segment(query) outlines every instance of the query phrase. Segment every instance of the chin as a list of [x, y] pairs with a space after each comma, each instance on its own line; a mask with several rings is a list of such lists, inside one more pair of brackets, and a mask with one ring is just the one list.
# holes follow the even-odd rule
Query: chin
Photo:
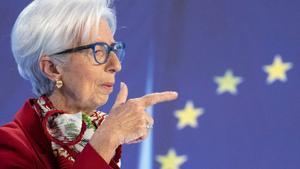
[[100, 107], [106, 104], [109, 98], [109, 95], [101, 95], [101, 96], [97, 98], [97, 107]]

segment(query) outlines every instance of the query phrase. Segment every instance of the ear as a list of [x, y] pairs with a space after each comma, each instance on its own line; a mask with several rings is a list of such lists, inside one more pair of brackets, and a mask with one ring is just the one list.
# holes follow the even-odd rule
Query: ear
[[44, 74], [47, 77], [51, 80], [54, 81], [60, 79], [61, 79], [62, 75], [62, 70], [59, 65], [55, 65], [55, 64], [51, 58], [48, 56], [46, 55], [41, 57], [39, 62], [39, 66], [41, 70]]

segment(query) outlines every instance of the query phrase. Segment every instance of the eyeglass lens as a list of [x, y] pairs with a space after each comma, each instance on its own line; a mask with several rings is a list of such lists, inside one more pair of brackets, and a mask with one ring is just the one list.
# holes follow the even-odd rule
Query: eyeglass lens
[[[96, 46], [95, 44], [95, 48], [94, 55], [95, 53], [95, 58], [99, 63], [103, 63], [106, 62], [107, 58], [105, 57], [108, 57], [110, 50], [109, 52], [109, 47], [105, 45], [101, 45], [97, 44]], [[120, 61], [122, 61], [125, 55], [125, 53], [124, 46], [121, 44], [117, 43], [117, 45], [116, 43], [112, 50], [117, 56]]]

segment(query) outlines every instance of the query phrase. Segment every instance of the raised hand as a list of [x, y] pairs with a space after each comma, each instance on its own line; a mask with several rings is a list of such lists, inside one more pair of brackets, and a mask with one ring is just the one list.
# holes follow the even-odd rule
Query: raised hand
[[103, 121], [102, 125], [98, 128], [90, 142], [94, 148], [99, 149], [99, 145], [94, 144], [102, 144], [96, 141], [99, 140], [114, 148], [122, 144], [129, 144], [139, 142], [143, 140], [148, 136], [149, 128], [153, 125], [154, 121], [152, 117], [145, 111], [145, 109], [158, 103], [160, 103], [173, 100], [177, 98], [177, 92], [166, 91], [166, 92], [153, 93], [137, 98], [127, 100], [128, 93], [128, 89], [126, 83], [121, 83], [121, 87], [114, 104], [110, 112], [108, 117]]
[[147, 137], [150, 126], [152, 126], [154, 122], [153, 118], [144, 110], [148, 107], [152, 106], [158, 103], [169, 101], [177, 98], [177, 92], [166, 92], [154, 93], [146, 95], [142, 97], [127, 100], [128, 89], [125, 83], [121, 83], [121, 87], [120, 91], [112, 108], [109, 115], [105, 120], [107, 124], [114, 132], [118, 133], [119, 139], [119, 144], [130, 143], [134, 143], [142, 140]]

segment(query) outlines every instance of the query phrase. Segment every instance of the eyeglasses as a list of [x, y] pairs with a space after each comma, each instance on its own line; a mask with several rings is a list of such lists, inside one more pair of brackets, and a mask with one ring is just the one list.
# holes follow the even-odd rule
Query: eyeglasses
[[125, 43], [121, 42], [112, 43], [111, 45], [106, 44], [108, 43], [102, 42], [97, 42], [95, 43], [83, 46], [81, 46], [69, 49], [56, 53], [50, 55], [50, 56], [55, 55], [77, 52], [86, 49], [92, 49], [94, 59], [97, 64], [103, 64], [107, 62], [109, 55], [110, 57], [110, 52], [114, 52], [120, 61], [121, 63], [125, 56]]

